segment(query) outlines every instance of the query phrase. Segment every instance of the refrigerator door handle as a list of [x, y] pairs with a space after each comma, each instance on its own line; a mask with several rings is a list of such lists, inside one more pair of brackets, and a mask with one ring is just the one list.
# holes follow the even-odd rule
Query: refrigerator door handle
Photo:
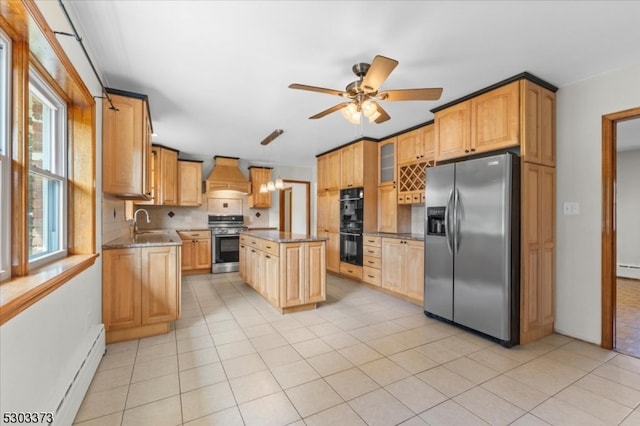
[[454, 194], [454, 201], [453, 199], [454, 207], [454, 240], [453, 249], [455, 254], [458, 254], [459, 250], [460, 236], [460, 221], [461, 217], [460, 210], [460, 197], [458, 189], [456, 187]]
[[450, 255], [453, 255], [453, 252], [451, 240], [452, 234], [449, 228], [450, 221], [449, 220], [449, 215], [452, 207], [451, 204], [453, 196], [453, 188], [449, 194], [447, 202], [445, 209], [444, 218], [444, 223], [445, 237], [447, 245], [448, 250]]

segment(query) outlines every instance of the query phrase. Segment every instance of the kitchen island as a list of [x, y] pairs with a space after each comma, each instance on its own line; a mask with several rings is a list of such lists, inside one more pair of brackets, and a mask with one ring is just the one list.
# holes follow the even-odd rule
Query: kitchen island
[[311, 309], [315, 309], [318, 302], [326, 301], [326, 259], [325, 238], [270, 230], [244, 231], [240, 236], [239, 272], [241, 278], [251, 286], [276, 308], [285, 313]]

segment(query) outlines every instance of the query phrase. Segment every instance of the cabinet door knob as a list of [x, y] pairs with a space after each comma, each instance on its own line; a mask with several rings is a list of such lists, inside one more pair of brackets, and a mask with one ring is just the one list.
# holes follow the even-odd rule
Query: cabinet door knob
[[469, 153], [470, 151], [467, 149], [465, 149], [465, 153]]
[[368, 275], [369, 278], [374, 278], [374, 276], [372, 275]]
[[475, 152], [476, 150], [477, 149], [473, 148], [472, 147], [471, 152]]

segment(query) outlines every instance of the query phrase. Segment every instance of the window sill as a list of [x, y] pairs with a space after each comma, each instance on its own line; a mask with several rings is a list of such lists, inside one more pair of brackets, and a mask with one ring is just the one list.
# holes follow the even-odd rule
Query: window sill
[[98, 254], [73, 255], [39, 268], [27, 276], [14, 278], [0, 284], [0, 325], [1, 325], [61, 286], [80, 273], [94, 264]]

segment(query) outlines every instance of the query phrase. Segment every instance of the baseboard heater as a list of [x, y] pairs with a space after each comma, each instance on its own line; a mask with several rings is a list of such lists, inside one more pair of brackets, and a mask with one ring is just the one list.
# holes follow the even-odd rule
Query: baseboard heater
[[53, 425], [68, 425], [72, 424], [78, 411], [105, 351], [105, 334], [104, 325], [101, 324], [96, 337], [92, 345], [67, 388], [66, 392], [61, 399], [55, 412]]
[[636, 279], [640, 279], [640, 265], [626, 264], [617, 264], [617, 276], [620, 277]]

